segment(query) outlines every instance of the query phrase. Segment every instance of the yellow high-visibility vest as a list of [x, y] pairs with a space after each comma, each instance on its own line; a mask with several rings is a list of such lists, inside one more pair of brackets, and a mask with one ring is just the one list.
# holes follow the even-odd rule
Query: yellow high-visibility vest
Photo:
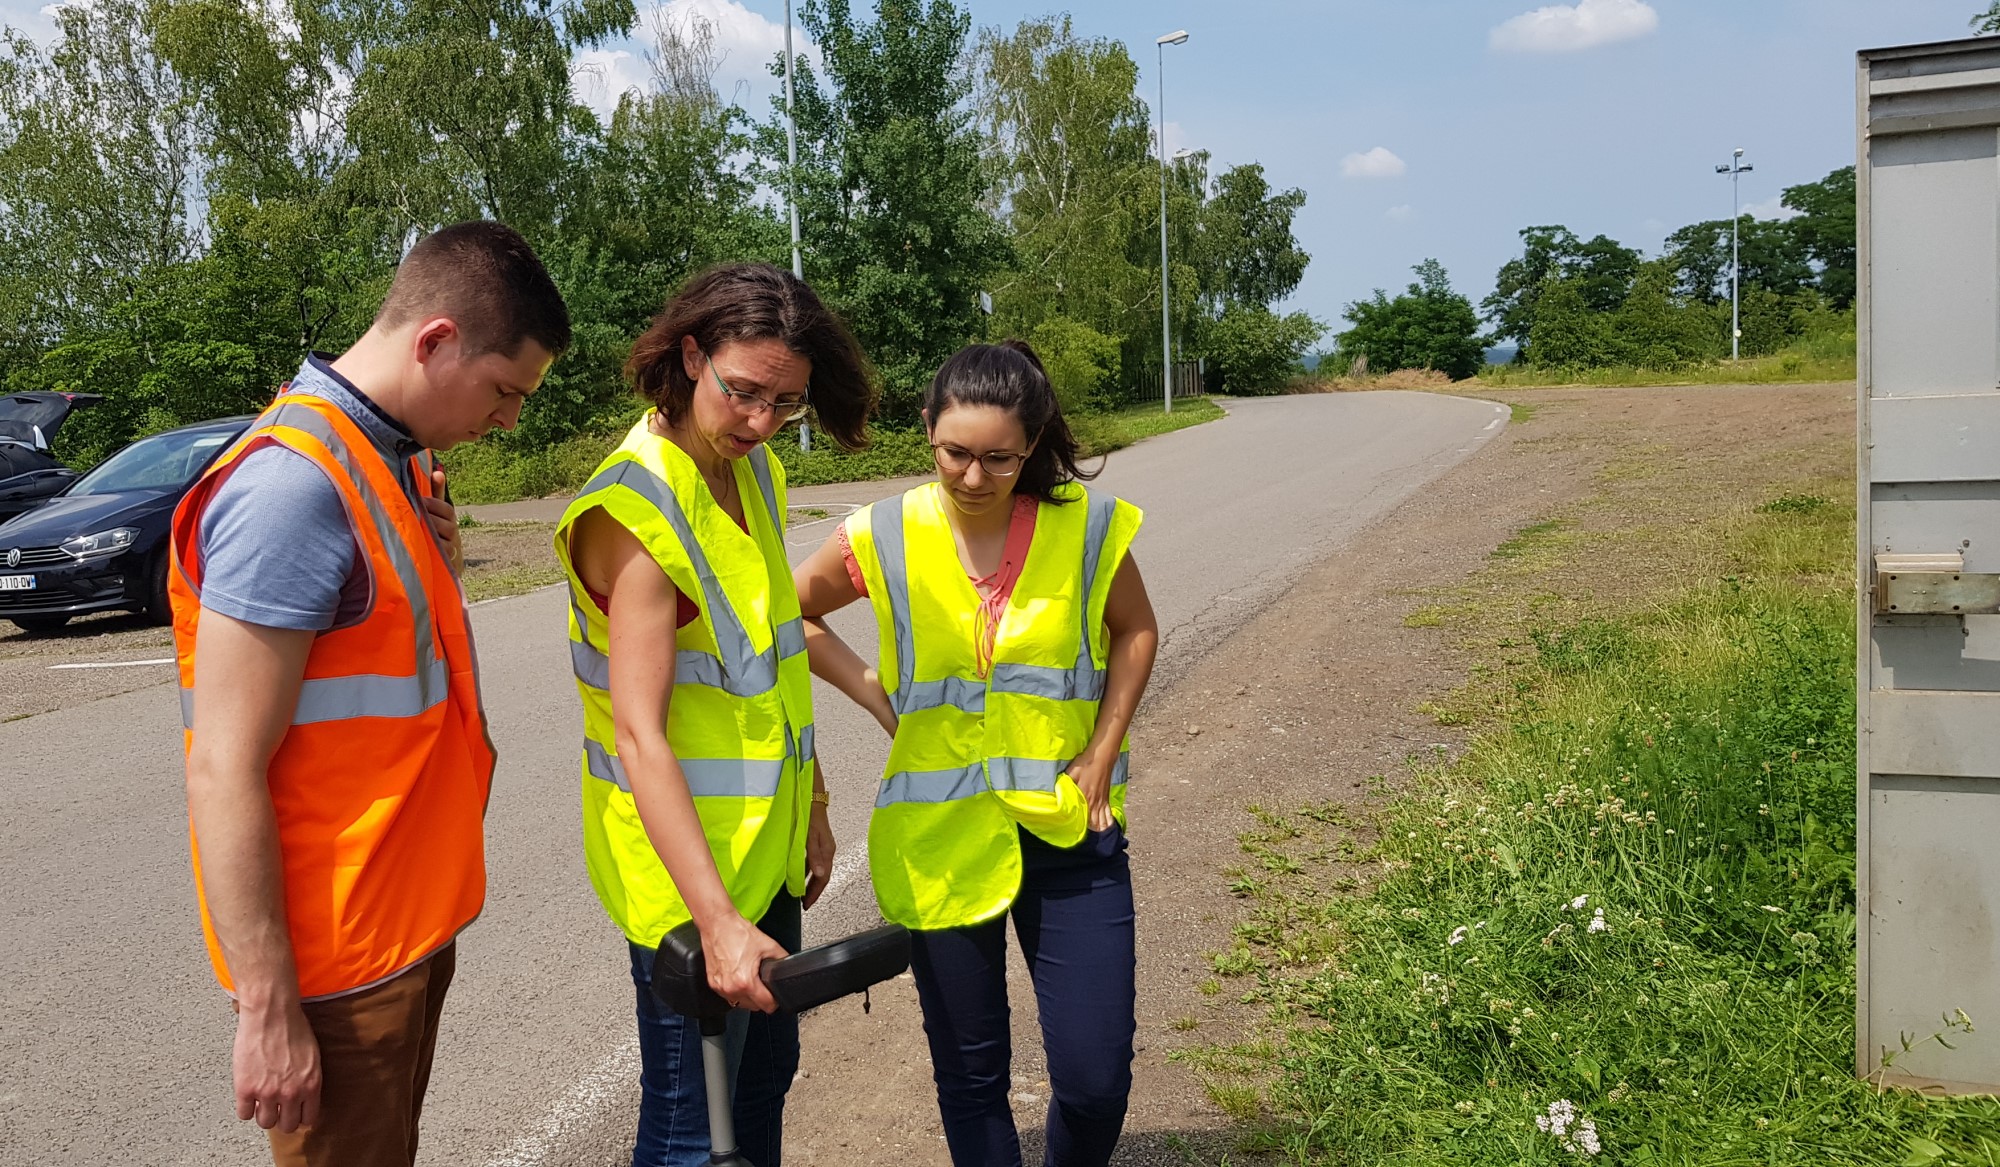
[[[857, 512], [846, 521], [849, 545], [863, 574], [879, 629], [879, 672], [899, 721], [868, 832], [871, 874], [883, 918], [912, 928], [937, 929], [974, 924], [1005, 912], [1019, 892], [1022, 869], [1017, 823], [1055, 846], [1075, 846], [1087, 830], [1087, 805], [1066, 770], [1095, 731], [1110, 646], [1103, 615], [1110, 588], [1144, 516], [1130, 503], [1071, 484], [1059, 489], [1060, 503], [1040, 503], [1031, 548], [1000, 622], [988, 675], [979, 676], [974, 620], [981, 601], [960, 563], [939, 484], [930, 483]], [[1123, 825], [1129, 743], [1124, 743], [1114, 771], [1110, 806]]]
[[651, 410], [600, 467], [566, 510], [555, 534], [555, 548], [569, 581], [569, 649], [585, 716], [582, 762], [584, 845], [590, 880], [608, 915], [633, 942], [650, 948], [691, 915], [645, 831], [616, 749], [609, 680], [608, 621], [577, 575], [570, 557], [570, 527], [586, 511], [600, 506], [637, 537], [681, 594], [693, 600], [701, 614], [675, 635], [676, 671], [665, 733], [686, 777], [719, 874], [739, 913], [758, 920], [781, 888], [801, 894], [814, 752], [810, 681], [800, 609], [784, 544], [785, 484], [782, 465], [761, 446], [731, 465], [737, 490], [745, 502], [748, 534], [715, 501], [688, 454], [650, 430]]

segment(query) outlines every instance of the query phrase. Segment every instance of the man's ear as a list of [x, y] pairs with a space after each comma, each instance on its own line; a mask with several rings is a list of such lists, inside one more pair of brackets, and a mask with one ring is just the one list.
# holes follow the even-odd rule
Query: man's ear
[[437, 353], [461, 339], [460, 329], [451, 318], [440, 316], [423, 321], [414, 332], [412, 341], [414, 357], [419, 364], [427, 364]]

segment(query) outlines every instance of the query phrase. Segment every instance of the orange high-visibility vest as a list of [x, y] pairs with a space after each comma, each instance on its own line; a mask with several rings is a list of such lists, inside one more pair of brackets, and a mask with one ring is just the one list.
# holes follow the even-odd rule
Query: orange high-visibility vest
[[[463, 593], [430, 527], [372, 441], [335, 403], [306, 394], [282, 394], [184, 497], [174, 518], [169, 586], [187, 748], [202, 727], [193, 689], [201, 603], [200, 523], [216, 489], [251, 450], [276, 443], [310, 459], [324, 471], [341, 494], [372, 580], [371, 608], [358, 624], [319, 633], [310, 651], [292, 724], [268, 766], [268, 783], [278, 824], [287, 916], [301, 995], [307, 999], [347, 993], [387, 980], [450, 943], [483, 907], [485, 880], [482, 825], [495, 760], [477, 685], [474, 655]], [[193, 861], [204, 929], [213, 966], [225, 989], [235, 989], [208, 913], [197, 837]], [[427, 452], [415, 458], [419, 492], [431, 492]]]

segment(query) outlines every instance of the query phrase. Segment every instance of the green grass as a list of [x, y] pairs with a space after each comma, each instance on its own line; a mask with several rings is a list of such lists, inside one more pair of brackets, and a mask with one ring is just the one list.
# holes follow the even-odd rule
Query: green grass
[[[1421, 769], [1416, 787], [1387, 805], [1372, 836], [1356, 836], [1315, 806], [1290, 819], [1291, 838], [1263, 813], [1245, 848], [1324, 855], [1331, 839], [1361, 844], [1373, 887], [1363, 895], [1328, 895], [1326, 867], [1260, 880], [1234, 947], [1211, 967], [1267, 1007], [1282, 1041], [1266, 1067], [1267, 1115], [1256, 1141], [1297, 1163], [1546, 1164], [1583, 1161], [1580, 1120], [1587, 1117], [1607, 1164], [2000, 1164], [2000, 1099], [1928, 1099], [1851, 1077], [1854, 998], [1854, 615], [1846, 573], [1853, 509], [1790, 495], [1734, 520], [1730, 543], [1743, 570], [1630, 616], [1534, 630], [1525, 692], [1456, 766]], [[1575, 1108], [1564, 1138], [1537, 1128], [1553, 1104]], [[1950, 1041], [1958, 1018], [1937, 1024]]]
[[[461, 505], [488, 504], [571, 493], [579, 489], [623, 435], [594, 433], [575, 436], [544, 450], [522, 452], [495, 440], [465, 445], [444, 455], [453, 497]], [[868, 449], [849, 454], [820, 439], [810, 454], [799, 452], [796, 431], [786, 430], [771, 444], [786, 468], [789, 484], [796, 487], [930, 474], [933, 470], [932, 455], [922, 430], [875, 429]], [[1154, 405], [1138, 405], [1107, 413], [1071, 417], [1071, 426], [1088, 458], [1107, 454], [1143, 439], [1220, 418], [1225, 411], [1206, 398], [1181, 402], [1170, 416]]]
[[1718, 361], [1684, 368], [1662, 369], [1616, 366], [1588, 369], [1556, 369], [1510, 364], [1484, 366], [1474, 383], [1489, 387], [1526, 387], [1580, 385], [1608, 387], [1662, 385], [1808, 383], [1854, 380], [1856, 373], [1855, 335], [1851, 333], [1832, 333], [1806, 338], [1777, 353], [1734, 362]]

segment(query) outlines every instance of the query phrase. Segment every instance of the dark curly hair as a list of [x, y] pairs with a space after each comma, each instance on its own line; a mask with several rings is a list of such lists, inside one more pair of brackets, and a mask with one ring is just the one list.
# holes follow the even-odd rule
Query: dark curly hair
[[714, 266], [694, 276], [674, 296], [635, 343], [624, 370], [638, 392], [658, 408], [671, 425], [683, 422], [695, 390], [682, 361], [682, 337], [691, 336], [705, 353], [726, 342], [775, 339], [811, 364], [808, 394], [818, 426], [843, 449], [856, 450], [867, 445], [866, 423], [877, 399], [873, 371], [843, 320], [826, 307], [809, 285], [788, 271], [767, 263], [739, 263]]
[[1073, 481], [1094, 479], [1100, 471], [1079, 468], [1079, 446], [1061, 413], [1060, 404], [1038, 355], [1027, 342], [1011, 339], [996, 344], [969, 345], [950, 357], [933, 377], [922, 404], [931, 429], [951, 405], [983, 405], [1003, 409], [1017, 417], [1034, 450], [1021, 469], [1015, 491], [1053, 504], [1065, 501], [1054, 496], [1057, 488]]

